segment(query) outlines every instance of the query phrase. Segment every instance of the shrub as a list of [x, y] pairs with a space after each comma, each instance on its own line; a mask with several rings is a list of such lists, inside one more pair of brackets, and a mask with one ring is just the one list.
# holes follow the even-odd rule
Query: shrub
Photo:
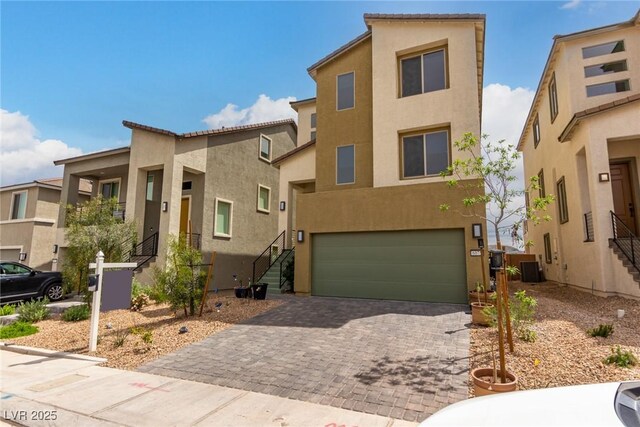
[[115, 338], [113, 343], [113, 347], [116, 348], [123, 346], [129, 333], [129, 329], [125, 329], [114, 332]]
[[145, 287], [134, 277], [132, 280], [132, 290], [131, 295], [132, 299], [138, 298], [137, 297], [142, 294], [147, 292], [145, 292]]
[[149, 304], [149, 298], [146, 294], [142, 293], [131, 299], [131, 310], [134, 311], [141, 311], [143, 307]]
[[293, 293], [294, 289], [295, 264], [295, 256], [291, 256], [293, 257], [288, 261], [283, 270], [283, 276], [288, 284], [288, 291]]
[[604, 359], [604, 362], [608, 364], [614, 364], [619, 367], [623, 367], [625, 368], [636, 365], [639, 362], [635, 355], [630, 351], [622, 351], [620, 346], [616, 346], [616, 348], [611, 347], [611, 355]]
[[11, 315], [15, 313], [15, 306], [13, 305], [5, 305], [0, 307], [0, 316]]
[[[537, 305], [537, 300], [531, 296], [527, 296], [525, 290], [515, 292], [514, 297], [510, 299], [510, 314], [512, 329], [515, 335], [520, 339], [526, 342], [534, 342], [537, 338], [537, 333], [529, 328], [534, 323], [535, 313], [535, 309]], [[495, 306], [491, 306], [483, 308], [483, 313], [488, 317], [490, 326], [497, 327], [497, 310]]]
[[153, 332], [149, 330], [147, 330], [142, 334], [141, 338], [143, 342], [149, 345], [153, 343]]
[[613, 324], [601, 324], [597, 327], [592, 329], [587, 329], [587, 333], [593, 337], [602, 337], [606, 338], [610, 336], [613, 332], [614, 331]]
[[156, 282], [145, 290], [149, 298], [157, 303], [164, 303], [169, 301], [169, 297], [163, 283]]
[[7, 339], [20, 337], [34, 334], [40, 331], [38, 327], [25, 322], [18, 321], [10, 325], [0, 327], [0, 339]]
[[82, 304], [84, 305], [73, 306], [65, 310], [62, 314], [62, 320], [69, 322], [73, 322], [85, 320], [90, 317], [90, 307], [86, 304]]
[[24, 302], [19, 305], [17, 310], [19, 314], [19, 320], [23, 322], [30, 323], [35, 323], [39, 321], [43, 320], [49, 317], [50, 311], [46, 305], [50, 302], [46, 297], [40, 300], [33, 300], [29, 302], [25, 303]]

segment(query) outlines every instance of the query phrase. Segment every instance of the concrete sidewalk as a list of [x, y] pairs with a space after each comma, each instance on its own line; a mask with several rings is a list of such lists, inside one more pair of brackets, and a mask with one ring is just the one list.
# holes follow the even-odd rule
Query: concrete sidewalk
[[143, 373], [95, 366], [101, 361], [94, 359], [60, 357], [56, 352], [27, 354], [7, 350], [3, 348], [0, 352], [1, 366], [0, 425], [3, 421], [30, 426], [235, 426], [305, 426], [409, 427], [417, 424], [404, 421], [258, 393]]

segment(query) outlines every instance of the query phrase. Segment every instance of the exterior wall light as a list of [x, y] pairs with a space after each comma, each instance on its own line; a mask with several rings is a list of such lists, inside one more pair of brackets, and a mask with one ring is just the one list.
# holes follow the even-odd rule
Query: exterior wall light
[[280, 211], [285, 211], [286, 209], [286, 201], [280, 201], [279, 207]]
[[166, 202], [162, 202], [162, 212], [167, 212], [168, 210], [168, 202], [164, 201]]
[[304, 230], [298, 230], [297, 233], [297, 242], [304, 242]]
[[53, 251], [51, 251], [55, 254], [59, 253], [58, 252], [58, 248], [59, 248], [57, 244], [54, 244], [53, 247]]
[[19, 261], [25, 261], [27, 257], [27, 253], [25, 252], [20, 252], [19, 257]]
[[608, 182], [610, 181], [610, 177], [609, 173], [599, 173], [599, 182]]
[[480, 223], [476, 223], [472, 224], [472, 237], [478, 239], [483, 237], [482, 230], [482, 224]]

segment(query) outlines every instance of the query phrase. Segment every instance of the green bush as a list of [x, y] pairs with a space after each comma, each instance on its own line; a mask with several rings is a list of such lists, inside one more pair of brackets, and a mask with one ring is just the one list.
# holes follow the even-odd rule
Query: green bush
[[50, 311], [46, 305], [49, 304], [49, 300], [46, 297], [40, 300], [33, 300], [29, 302], [24, 303], [24, 302], [19, 305], [17, 310], [19, 314], [19, 320], [23, 322], [30, 323], [35, 323], [39, 321], [43, 320], [49, 317]]
[[116, 331], [114, 335], [115, 335], [114, 341], [113, 343], [113, 347], [116, 348], [123, 346], [129, 334], [129, 330], [127, 329], [121, 329], [123, 330]]
[[[526, 342], [535, 342], [537, 335], [530, 327], [534, 322], [535, 318], [535, 311], [537, 304], [537, 300], [531, 296], [527, 296], [525, 290], [515, 292], [514, 297], [510, 299], [510, 317], [513, 332], [518, 338]], [[497, 327], [497, 310], [495, 306], [491, 306], [483, 308], [483, 313], [488, 316], [490, 326]]]
[[149, 298], [146, 294], [142, 293], [137, 296], [131, 300], [131, 307], [130, 307], [132, 311], [142, 311], [143, 307], [149, 304]]
[[39, 328], [28, 323], [19, 321], [7, 326], [0, 327], [0, 339], [8, 339], [20, 337], [34, 334], [38, 332]]
[[288, 261], [283, 270], [283, 276], [288, 284], [288, 291], [293, 293], [294, 289], [295, 264], [295, 256], [291, 256], [293, 257]]
[[147, 344], [149, 345], [153, 343], [153, 332], [150, 330], [146, 330], [141, 336], [142, 341]]
[[80, 321], [88, 319], [90, 316], [90, 307], [86, 304], [75, 306], [66, 309], [62, 314], [62, 320], [70, 322]]
[[597, 327], [592, 329], [587, 329], [587, 333], [593, 337], [602, 337], [606, 338], [608, 337], [613, 333], [614, 329], [613, 324], [601, 324]]
[[623, 367], [625, 368], [636, 365], [639, 362], [635, 355], [630, 351], [622, 351], [620, 346], [616, 346], [616, 348], [611, 348], [611, 355], [604, 359], [604, 362], [608, 364], [614, 364], [619, 367]]
[[11, 315], [15, 313], [15, 309], [16, 309], [14, 305], [5, 305], [0, 307], [0, 316]]

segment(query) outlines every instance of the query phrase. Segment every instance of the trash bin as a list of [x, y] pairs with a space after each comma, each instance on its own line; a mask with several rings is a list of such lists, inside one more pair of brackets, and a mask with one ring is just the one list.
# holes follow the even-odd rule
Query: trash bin
[[268, 283], [259, 283], [251, 286], [253, 293], [253, 298], [259, 300], [264, 300], [266, 297]]

